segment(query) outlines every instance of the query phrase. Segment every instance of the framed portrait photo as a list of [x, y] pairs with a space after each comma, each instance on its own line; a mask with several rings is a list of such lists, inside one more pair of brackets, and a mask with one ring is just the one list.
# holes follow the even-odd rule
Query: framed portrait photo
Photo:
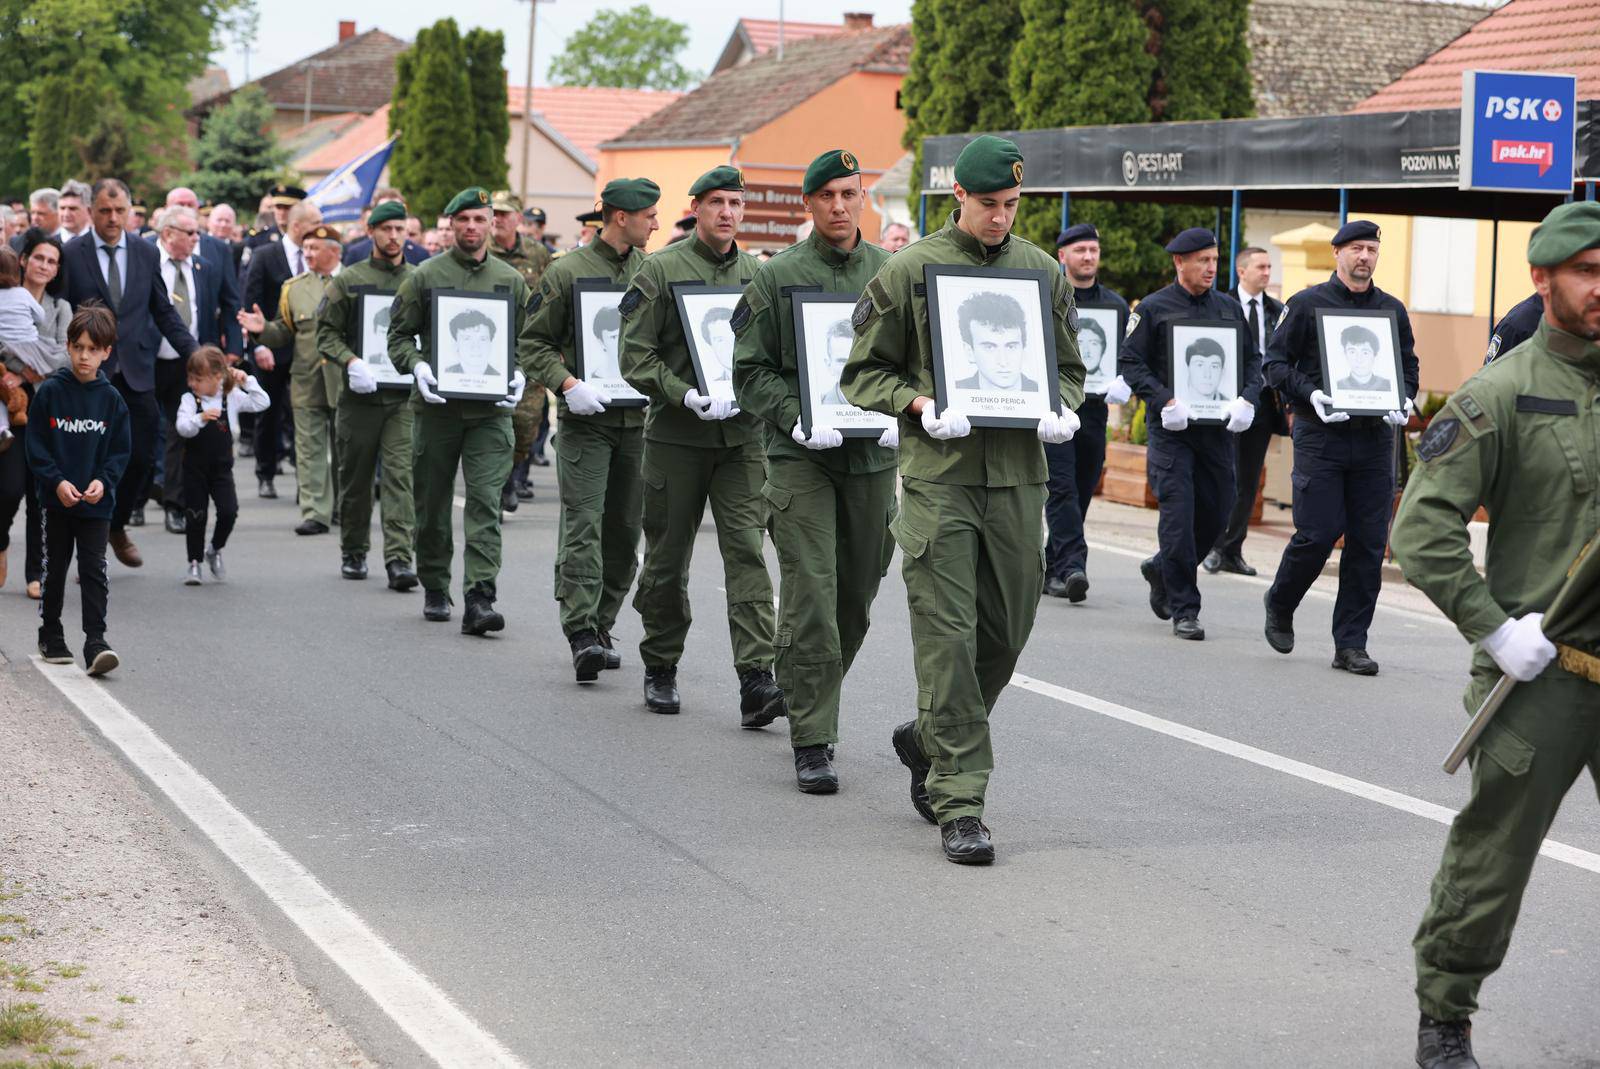
[[432, 344], [434, 378], [439, 379], [439, 396], [454, 401], [504, 401], [511, 388], [511, 367], [518, 341], [512, 332], [511, 293], [475, 293], [469, 290], [432, 290], [433, 311]]
[[1405, 389], [1400, 367], [1397, 313], [1389, 309], [1370, 310], [1317, 308], [1316, 317], [1324, 388], [1332, 399], [1332, 410], [1348, 413], [1353, 416], [1379, 416], [1405, 407]]
[[1229, 320], [1178, 319], [1167, 323], [1168, 370], [1174, 396], [1183, 401], [1190, 411], [1190, 424], [1223, 426], [1227, 420], [1227, 405], [1242, 392], [1243, 382], [1244, 322]]
[[723, 287], [697, 285], [680, 287], [674, 290], [675, 301], [683, 331], [695, 369], [697, 381], [696, 388], [702, 395], [718, 399], [734, 400], [732, 376], [735, 337], [731, 322], [733, 311], [743, 291], [743, 287]]
[[1053, 330], [1050, 326], [1052, 280], [1045, 271], [1026, 269], [989, 269], [965, 266], [928, 264], [924, 267], [937, 406], [941, 412], [950, 407], [966, 415], [974, 426], [1033, 428], [1046, 413], [1061, 411]]
[[380, 389], [410, 390], [413, 383], [413, 375], [400, 373], [394, 366], [388, 354], [388, 332], [394, 294], [363, 286], [352, 288], [351, 292], [356, 300], [356, 318], [349, 341], [351, 347], [369, 367]]
[[802, 427], [808, 435], [817, 427], [839, 430], [844, 437], [879, 437], [885, 429], [897, 422], [895, 418], [862, 409], [848, 402], [840, 390], [840, 377], [855, 337], [850, 318], [859, 295], [851, 294], [792, 291], [790, 297], [793, 315], [802, 412]]
[[1118, 373], [1117, 364], [1122, 331], [1119, 327], [1120, 309], [1116, 304], [1107, 303], [1080, 303], [1076, 305], [1078, 317], [1077, 341], [1086, 372], [1084, 390], [1085, 396], [1103, 396]]
[[627, 288], [604, 279], [581, 278], [574, 281], [572, 294], [573, 326], [576, 345], [576, 377], [592, 386], [602, 390], [611, 398], [610, 407], [645, 407], [649, 399], [626, 383], [621, 374], [618, 355], [621, 325], [619, 304]]

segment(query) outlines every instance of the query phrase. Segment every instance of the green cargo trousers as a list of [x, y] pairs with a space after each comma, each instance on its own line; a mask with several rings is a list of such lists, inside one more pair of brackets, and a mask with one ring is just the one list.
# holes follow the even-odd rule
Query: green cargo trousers
[[627, 428], [597, 425], [577, 415], [562, 419], [556, 441], [558, 483], [560, 494], [560, 539], [555, 562], [554, 593], [561, 606], [561, 625], [567, 637], [581, 630], [610, 631], [637, 571], [637, 548], [641, 532], [643, 427]]
[[1043, 484], [993, 488], [935, 483], [905, 477], [899, 514], [892, 528], [902, 550], [918, 689], [916, 741], [933, 766], [925, 783], [939, 824], [963, 815], [981, 816], [993, 760], [988, 718], [1029, 637], [1043, 588]]
[[526, 384], [523, 397], [512, 411], [514, 434], [513, 464], [519, 464], [528, 458], [542, 422], [546, 417], [546, 388], [540, 383], [530, 381]]
[[780, 612], [774, 641], [776, 680], [789, 699], [791, 744], [796, 747], [837, 743], [842, 682], [867, 634], [871, 605], [892, 556], [894, 543], [888, 527], [896, 512], [896, 470], [851, 474], [835, 471], [805, 459], [772, 457], [763, 493], [771, 507], [771, 533], [780, 564]]
[[681, 657], [692, 618], [688, 593], [689, 570], [695, 539], [709, 499], [724, 567], [728, 619], [736, 671], [771, 665], [774, 610], [771, 582], [761, 548], [767, 512], [762, 492], [765, 462], [758, 443], [708, 448], [646, 440], [643, 459], [645, 556], [633, 604], [643, 620], [644, 636], [638, 647], [646, 668], [675, 666]]
[[[1534, 681], [1517, 684], [1472, 753], [1472, 796], [1451, 824], [1439, 870], [1433, 880], [1429, 903], [1414, 940], [1419, 1008], [1437, 1020], [1460, 1020], [1477, 1010], [1477, 989], [1504, 959], [1534, 862], [1563, 798], [1585, 767], [1600, 782], [1600, 687], [1553, 665]], [[1475, 711], [1499, 675], [1494, 670], [1478, 668], [1466, 697], [1467, 709]]]
[[465, 482], [463, 592], [480, 591], [494, 597], [501, 560], [500, 493], [512, 465], [513, 431], [509, 412], [485, 418], [463, 419], [452, 413], [447, 405], [425, 405], [413, 410], [413, 474], [416, 521], [417, 574], [425, 591], [449, 592], [453, 551], [452, 514], [456, 472], [459, 467]]
[[339, 505], [341, 552], [364, 555], [369, 551], [374, 476], [381, 459], [380, 510], [384, 563], [399, 562], [408, 566], [412, 563], [415, 528], [412, 469], [412, 407], [407, 403], [378, 404], [351, 401], [348, 390], [337, 408], [336, 435], [339, 470]]
[[333, 458], [335, 409], [330, 402], [323, 370], [319, 367], [291, 378], [290, 395], [294, 421], [295, 467], [298, 505], [303, 520], [315, 520], [331, 527], [336, 506], [333, 474], [335, 462]]

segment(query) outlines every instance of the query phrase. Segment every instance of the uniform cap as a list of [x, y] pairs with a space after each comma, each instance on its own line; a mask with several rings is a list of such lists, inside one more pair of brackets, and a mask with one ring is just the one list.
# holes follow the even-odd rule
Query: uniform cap
[[661, 194], [659, 186], [648, 178], [617, 178], [607, 183], [601, 194], [601, 203], [616, 208], [631, 212], [643, 210], [657, 203]]
[[860, 173], [858, 160], [850, 151], [842, 149], [833, 149], [825, 152], [815, 158], [805, 171], [802, 186], [802, 195], [808, 195], [818, 190], [832, 180]]
[[1351, 220], [1339, 229], [1331, 241], [1331, 245], [1335, 248], [1354, 241], [1371, 240], [1380, 240], [1381, 229], [1377, 224], [1369, 220]]
[[333, 227], [321, 224], [306, 232], [303, 239], [315, 239], [335, 242], [342, 245], [344, 241], [339, 231]]
[[697, 223], [697, 215], [693, 213], [689, 213], [677, 221], [674, 225], [676, 229], [687, 231], [694, 228]]
[[1183, 230], [1165, 246], [1165, 251], [1174, 254], [1187, 254], [1218, 246], [1218, 242], [1212, 231], [1206, 228], [1196, 227]]
[[585, 226], [598, 226], [602, 223], [603, 216], [602, 211], [596, 209], [581, 214], [575, 217], [576, 221]]
[[1531, 266], [1550, 267], [1558, 265], [1577, 254], [1600, 246], [1600, 201], [1574, 201], [1554, 208], [1533, 231], [1528, 245], [1527, 260]]
[[542, 224], [546, 222], [546, 214], [543, 209], [536, 207], [529, 207], [523, 211], [523, 216], [525, 220], [536, 223]]
[[496, 212], [515, 212], [520, 213], [522, 209], [520, 199], [508, 190], [496, 190], [491, 195], [491, 202], [492, 210]]
[[730, 165], [724, 165], [712, 169], [701, 176], [690, 187], [689, 193], [690, 197], [698, 197], [708, 192], [719, 190], [743, 191], [744, 187], [742, 171], [738, 168]]
[[1055, 245], [1059, 248], [1089, 240], [1099, 241], [1099, 235], [1095, 225], [1087, 223], [1079, 223], [1062, 230]]
[[274, 206], [290, 207], [307, 198], [307, 194], [304, 190], [294, 186], [280, 183], [274, 186], [268, 194]]
[[453, 197], [445, 208], [444, 214], [451, 217], [459, 211], [476, 208], [487, 208], [491, 206], [491, 198], [489, 192], [481, 187], [474, 186], [464, 189]]
[[368, 216], [368, 227], [374, 227], [386, 222], [397, 220], [406, 220], [407, 212], [403, 203], [396, 201], [386, 201], [374, 207]]
[[984, 194], [1012, 188], [1022, 184], [1024, 170], [1022, 153], [1013, 141], [993, 135], [984, 134], [974, 139], [962, 150], [955, 164], [955, 181], [969, 193]]

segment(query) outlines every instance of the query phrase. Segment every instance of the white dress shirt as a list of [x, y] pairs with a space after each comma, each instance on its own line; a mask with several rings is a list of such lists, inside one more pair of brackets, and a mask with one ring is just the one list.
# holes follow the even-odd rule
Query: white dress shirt
[[307, 266], [301, 248], [285, 234], [281, 240], [291, 273], [291, 277], [295, 277], [307, 270]]
[[102, 279], [107, 282], [109, 289], [109, 255], [106, 250], [111, 247], [117, 248], [117, 266], [121, 289], [125, 294], [128, 282], [129, 264], [127, 231], [123, 230], [115, 246], [110, 246], [96, 232], [94, 238], [99, 266], [102, 273]]
[[[157, 247], [161, 255], [160, 266], [162, 278], [173, 307], [188, 329], [190, 334], [198, 339], [195, 327], [196, 310], [194, 306], [198, 291], [194, 271], [194, 255], [180, 262], [175, 262], [162, 242], [157, 241]], [[183, 273], [190, 299], [187, 303], [179, 303], [175, 298], [175, 276], [180, 269]], [[167, 360], [179, 359], [179, 354], [163, 336], [157, 354], [158, 359]]]

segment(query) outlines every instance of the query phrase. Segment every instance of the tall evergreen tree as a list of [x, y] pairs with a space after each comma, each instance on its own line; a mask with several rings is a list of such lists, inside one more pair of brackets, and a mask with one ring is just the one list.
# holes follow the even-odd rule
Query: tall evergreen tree
[[[390, 174], [414, 213], [438, 215], [457, 191], [481, 181], [477, 171], [479, 147], [477, 128], [478, 116], [472, 101], [472, 89], [462, 39], [455, 21], [448, 17], [419, 32], [411, 51], [409, 74], [404, 96], [392, 111], [392, 132], [398, 139], [396, 153], [390, 159]], [[507, 122], [502, 110], [501, 124]]]
[[476, 28], [466, 33], [463, 43], [467, 63], [475, 130], [473, 168], [477, 183], [491, 189], [505, 188], [508, 183], [508, 166], [506, 152], [509, 136], [508, 98], [504, 68], [504, 35], [500, 32]]
[[214, 203], [231, 203], [243, 218], [253, 211], [261, 196], [280, 178], [288, 156], [267, 130], [273, 109], [264, 92], [257, 86], [245, 86], [209, 116], [196, 149], [196, 170], [184, 180], [201, 198]]

